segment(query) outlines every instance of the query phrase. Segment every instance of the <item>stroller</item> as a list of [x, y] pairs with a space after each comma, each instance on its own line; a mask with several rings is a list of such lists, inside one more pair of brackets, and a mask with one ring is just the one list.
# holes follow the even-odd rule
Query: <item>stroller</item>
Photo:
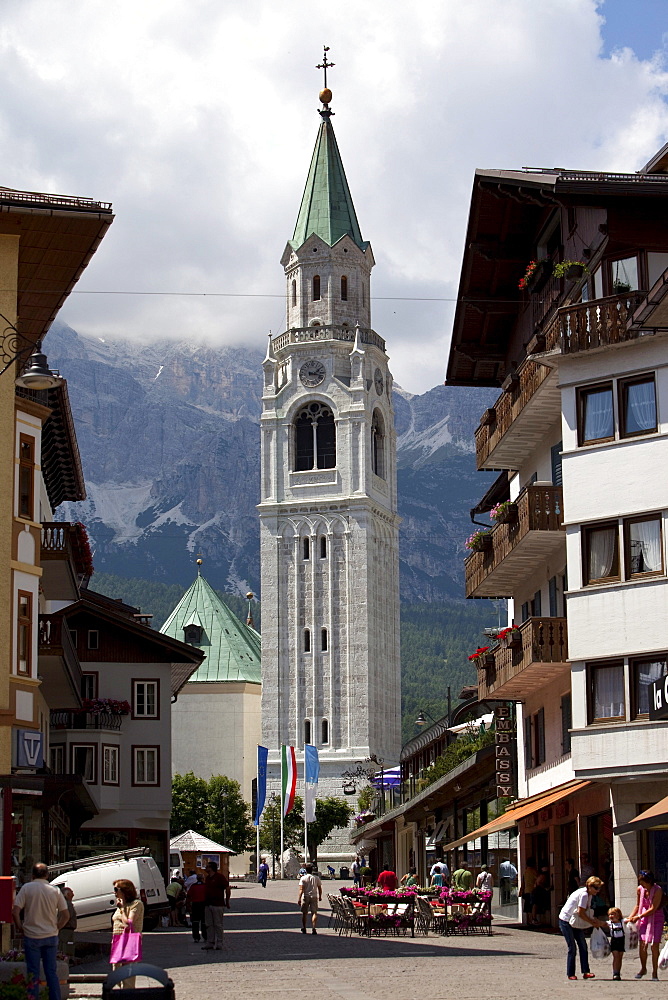
[[335, 869], [332, 865], [327, 865], [327, 867], [328, 875], [330, 879], [334, 879], [335, 877]]

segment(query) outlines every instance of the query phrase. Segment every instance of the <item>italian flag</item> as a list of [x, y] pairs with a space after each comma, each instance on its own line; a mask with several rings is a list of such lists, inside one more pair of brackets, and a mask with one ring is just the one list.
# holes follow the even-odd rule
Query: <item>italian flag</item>
[[297, 772], [295, 750], [294, 746], [287, 746], [283, 745], [281, 749], [282, 802], [283, 810], [283, 816], [287, 816], [293, 808], [294, 804], [297, 778]]

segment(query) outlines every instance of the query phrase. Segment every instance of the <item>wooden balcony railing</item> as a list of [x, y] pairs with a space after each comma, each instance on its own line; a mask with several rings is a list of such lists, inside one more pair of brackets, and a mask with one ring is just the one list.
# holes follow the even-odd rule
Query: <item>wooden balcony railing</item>
[[565, 618], [530, 618], [498, 644], [477, 659], [479, 699], [489, 698], [520, 699], [536, 687], [549, 681], [551, 669], [562, 668], [568, 661], [567, 623]]
[[475, 552], [465, 560], [465, 584], [466, 596], [488, 596], [507, 597], [513, 594], [476, 595], [476, 591], [531, 532], [559, 532], [563, 530], [563, 499], [561, 487], [536, 485], [530, 485], [520, 493], [516, 502], [517, 517], [509, 522], [497, 524], [490, 533], [490, 544], [486, 550]]
[[486, 412], [481, 423], [475, 433], [476, 456], [478, 469], [482, 467], [491, 453], [510, 428], [512, 424], [551, 372], [551, 368], [528, 360], [518, 371], [516, 379], [512, 381], [507, 390], [502, 393], [492, 408]]
[[571, 354], [617, 344], [637, 339], [640, 331], [629, 328], [629, 322], [638, 305], [647, 294], [642, 291], [634, 291], [626, 293], [561, 307], [545, 332], [545, 351], [557, 350], [562, 354]]
[[84, 583], [89, 579], [93, 571], [92, 561], [86, 529], [81, 524], [66, 522], [44, 522], [42, 526], [41, 541], [41, 561], [45, 561], [62, 559], [69, 560], [80, 583]]
[[[77, 692], [81, 691], [82, 673], [80, 662], [67, 625], [60, 616], [39, 615], [38, 631], [39, 657], [61, 657], [73, 688]], [[47, 668], [40, 667], [40, 674]]]

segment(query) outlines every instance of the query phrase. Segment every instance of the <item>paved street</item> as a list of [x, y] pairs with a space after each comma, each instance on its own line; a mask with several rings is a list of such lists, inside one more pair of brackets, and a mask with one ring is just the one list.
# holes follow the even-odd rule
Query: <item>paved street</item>
[[[297, 892], [296, 882], [269, 883], [265, 892], [257, 884], [245, 883], [234, 885], [232, 911], [227, 915], [224, 952], [203, 952], [186, 929], [166, 929], [144, 935], [145, 960], [168, 969], [175, 983], [177, 1000], [219, 1000], [222, 992], [242, 1000], [301, 1000], [311, 994], [319, 1000], [413, 1000], [449, 998], [499, 1000], [561, 998], [585, 991], [600, 1000], [632, 994], [641, 997], [657, 985], [632, 981], [638, 966], [637, 957], [626, 955], [623, 973], [625, 985], [611, 982], [611, 960], [590, 963], [598, 978], [592, 981], [568, 982], [565, 977], [565, 944], [559, 935], [524, 931], [497, 921], [494, 936], [377, 938], [340, 937], [327, 927], [328, 907], [321, 912], [319, 935], [301, 935], [299, 915], [294, 902]], [[105, 962], [81, 966], [77, 972], [108, 972]], [[334, 890], [338, 883], [324, 883], [325, 892]], [[145, 980], [137, 985], [157, 985]]]

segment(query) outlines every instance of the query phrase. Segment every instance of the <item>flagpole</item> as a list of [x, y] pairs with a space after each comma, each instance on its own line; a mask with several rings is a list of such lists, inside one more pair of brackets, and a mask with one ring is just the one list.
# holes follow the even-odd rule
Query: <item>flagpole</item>
[[307, 797], [306, 774], [306, 746], [304, 743], [304, 848], [305, 864], [307, 864], [309, 859], [308, 856], [308, 827], [307, 810], [308, 806]]
[[281, 749], [281, 793], [280, 798], [281, 808], [280, 831], [280, 865], [281, 879], [285, 879], [284, 862], [284, 810], [285, 806], [284, 799], [284, 776], [283, 772], [284, 766], [284, 755], [282, 746]]

